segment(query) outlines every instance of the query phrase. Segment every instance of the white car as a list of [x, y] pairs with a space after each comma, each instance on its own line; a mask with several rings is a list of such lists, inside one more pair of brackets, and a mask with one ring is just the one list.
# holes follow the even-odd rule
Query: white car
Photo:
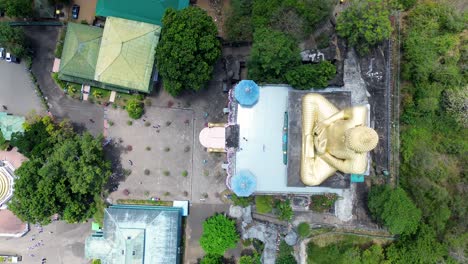
[[5, 57], [5, 49], [0, 47], [0, 59], [4, 59]]
[[19, 59], [18, 58], [14, 56], [9, 53], [6, 53], [6, 59], [4, 59], [8, 62], [13, 63], [19, 63]]

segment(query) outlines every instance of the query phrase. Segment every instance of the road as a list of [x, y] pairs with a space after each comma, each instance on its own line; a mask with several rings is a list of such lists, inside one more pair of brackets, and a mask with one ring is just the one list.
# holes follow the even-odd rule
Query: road
[[[56, 85], [51, 76], [51, 71], [54, 59], [54, 52], [60, 27], [40, 26], [29, 26], [24, 28], [27, 37], [34, 52], [32, 71], [35, 75], [42, 90], [49, 103], [51, 113], [60, 120], [67, 119], [71, 120], [75, 128], [80, 132], [87, 130], [94, 135], [102, 134], [103, 128], [104, 112], [103, 107], [87, 102], [83, 102], [78, 100], [72, 99], [64, 94]], [[90, 122], [91, 119], [96, 122]]]

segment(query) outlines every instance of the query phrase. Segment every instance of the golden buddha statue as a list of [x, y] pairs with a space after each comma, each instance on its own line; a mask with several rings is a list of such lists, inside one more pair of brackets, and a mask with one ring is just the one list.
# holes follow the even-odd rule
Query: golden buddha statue
[[312, 186], [320, 184], [338, 170], [344, 173], [360, 174], [365, 172], [367, 168], [367, 153], [376, 147], [378, 142], [378, 136], [375, 130], [367, 127], [367, 122], [368, 110], [366, 106], [358, 106], [344, 109], [340, 111], [336, 107], [320, 94], [311, 94], [304, 95], [302, 103], [302, 147], [301, 170], [301, 179], [304, 184]]

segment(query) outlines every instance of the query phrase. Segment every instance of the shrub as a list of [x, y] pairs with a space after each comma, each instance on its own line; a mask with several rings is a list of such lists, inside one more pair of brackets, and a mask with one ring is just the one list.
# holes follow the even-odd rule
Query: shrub
[[325, 212], [330, 210], [333, 206], [335, 202], [338, 198], [339, 197], [335, 194], [327, 193], [329, 194], [319, 195], [315, 195], [311, 196], [311, 203], [309, 207], [312, 210], [318, 212]]
[[227, 249], [235, 248], [237, 243], [239, 239], [239, 234], [237, 233], [235, 221], [221, 214], [217, 214], [204, 221], [203, 226], [203, 231], [202, 235], [200, 239], [200, 244], [202, 248], [206, 253], [210, 254], [214, 254], [223, 255]]
[[130, 120], [129, 120], [126, 122], [128, 126], [134, 125], [132, 124], [134, 123]]
[[324, 88], [328, 86], [328, 81], [332, 79], [336, 74], [336, 68], [333, 64], [328, 61], [322, 61], [317, 64], [311, 64], [301, 65], [294, 68], [290, 70], [286, 73], [285, 77], [288, 83], [296, 89]]
[[144, 172], [145, 175], [150, 175], [150, 170], [149, 169], [145, 169]]
[[145, 191], [144, 194], [145, 196], [149, 196], [149, 191]]
[[152, 124], [151, 123], [147, 121], [144, 123], [146, 127], [148, 127]]
[[297, 230], [298, 233], [301, 238], [305, 238], [309, 236], [310, 234], [310, 225], [308, 223], [304, 222], [303, 222], [298, 225]]
[[255, 196], [255, 201], [256, 209], [258, 213], [268, 213], [272, 211], [273, 207], [273, 200], [272, 196]]
[[188, 175], [188, 174], [187, 170], [184, 170], [181, 175], [184, 177], [187, 177]]
[[238, 206], [245, 207], [249, 206], [253, 201], [254, 198], [252, 196], [246, 197], [240, 197], [235, 194], [232, 194], [231, 196], [231, 200], [232, 200], [234, 205]]
[[108, 122], [109, 126], [113, 126], [114, 124], [114, 122], [110, 120], [108, 120]]
[[292, 219], [293, 215], [292, 207], [291, 207], [289, 199], [287, 199], [283, 201], [279, 200], [277, 200], [275, 204], [275, 214], [279, 217], [277, 218], [284, 221], [288, 221]]
[[164, 150], [165, 152], [169, 152], [170, 151], [170, 147], [165, 147]]
[[126, 106], [126, 110], [127, 110], [129, 117], [133, 118], [134, 119], [139, 119], [143, 114], [143, 104], [139, 101], [135, 99], [130, 99], [132, 100], [129, 100]]
[[218, 254], [207, 254], [201, 259], [199, 263], [202, 264], [222, 264], [224, 263], [223, 256], [222, 256]]
[[151, 147], [150, 146], [146, 146], [145, 150], [150, 151], [151, 149]]
[[170, 171], [166, 170], [164, 172], [163, 170], [163, 175], [166, 176], [170, 176]]
[[166, 192], [165, 191], [164, 196], [169, 196], [170, 194], [170, 192]]

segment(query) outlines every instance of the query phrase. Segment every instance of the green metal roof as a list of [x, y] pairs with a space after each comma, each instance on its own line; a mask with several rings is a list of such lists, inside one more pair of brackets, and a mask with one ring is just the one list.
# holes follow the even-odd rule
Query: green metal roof
[[85, 250], [85, 254], [87, 258], [100, 259], [102, 264], [123, 264], [150, 263], [155, 264], [180, 263], [179, 253], [181, 240], [181, 208], [153, 206], [125, 205], [113, 205], [105, 210], [103, 232], [97, 232], [86, 239]]
[[151, 24], [113, 17], [108, 17], [106, 22], [102, 39], [101, 46], [97, 60], [94, 80], [101, 82], [123, 87], [127, 87], [142, 92], [149, 92], [150, 81], [154, 64], [155, 49], [158, 43], [161, 27]]
[[96, 16], [113, 17], [118, 17], [136, 21], [144, 22], [157, 25], [162, 25], [162, 18], [166, 9], [169, 8], [173, 8], [177, 10], [183, 9], [189, 5], [189, 0], [140, 0], [136, 1], [128, 0], [98, 0], [96, 7]]
[[67, 32], [63, 49], [62, 54], [59, 72], [63, 74], [80, 77], [86, 79], [94, 79], [95, 70], [103, 31], [101, 28], [85, 25], [73, 23], [68, 23]]
[[6, 140], [11, 140], [11, 137], [12, 133], [19, 132], [24, 132], [23, 123], [25, 122], [25, 118], [21, 116], [8, 115], [6, 112], [0, 112], [0, 131], [2, 132], [3, 136]]

